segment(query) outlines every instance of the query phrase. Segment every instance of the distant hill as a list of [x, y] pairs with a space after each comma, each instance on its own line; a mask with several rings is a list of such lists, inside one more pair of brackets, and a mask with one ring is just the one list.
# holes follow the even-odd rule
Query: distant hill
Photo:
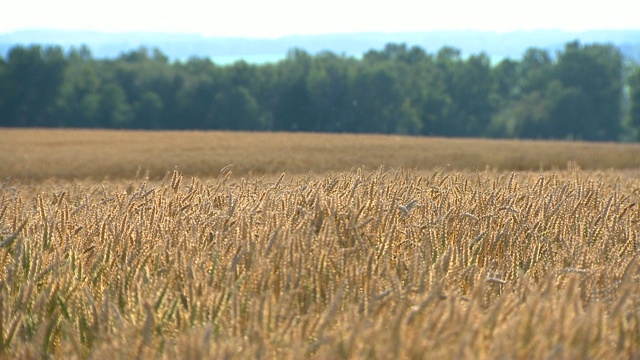
[[640, 63], [640, 30], [604, 30], [580, 32], [570, 32], [555, 30], [522, 31], [502, 33], [469, 31], [443, 31], [412, 33], [370, 33], [323, 35], [309, 35], [289, 36], [273, 39], [228, 38], [206, 37], [195, 34], [177, 34], [137, 32], [133, 33], [106, 33], [82, 31], [30, 30], [0, 35], [0, 55], [5, 56], [10, 48], [18, 44], [51, 44], [60, 45], [66, 48], [87, 44], [96, 58], [113, 58], [124, 52], [144, 46], [151, 48], [157, 47], [172, 60], [185, 60], [191, 57], [207, 57], [223, 64], [243, 59], [249, 62], [260, 63], [279, 60], [285, 57], [288, 50], [295, 47], [303, 49], [313, 54], [326, 50], [349, 56], [359, 56], [371, 49], [382, 49], [386, 43], [406, 43], [410, 46], [417, 45], [433, 54], [444, 46], [452, 46], [461, 50], [464, 56], [484, 52], [496, 61], [505, 58], [519, 59], [528, 47], [544, 48], [552, 52], [559, 50], [569, 41], [578, 40], [584, 43], [611, 43], [619, 47], [626, 57]]

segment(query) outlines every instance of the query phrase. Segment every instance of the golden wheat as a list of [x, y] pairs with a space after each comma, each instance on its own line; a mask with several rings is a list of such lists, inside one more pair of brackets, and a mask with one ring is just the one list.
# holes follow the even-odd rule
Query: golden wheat
[[0, 129], [0, 181], [9, 178], [20, 181], [41, 181], [49, 179], [131, 179], [139, 172], [153, 180], [159, 180], [170, 170], [176, 169], [189, 176], [207, 177], [216, 176], [222, 167], [233, 164], [233, 172], [238, 176], [261, 175], [298, 174], [348, 171], [355, 167], [365, 167], [371, 171], [380, 166], [423, 170], [444, 167], [458, 171], [494, 169], [505, 171], [520, 170], [538, 171], [566, 169], [569, 163], [574, 163], [586, 170], [640, 169], [640, 144], [600, 143], [471, 139], [454, 139], [398, 136], [339, 134], [289, 133], [197, 132], [104, 131], [96, 130]]
[[185, 179], [178, 171], [158, 182], [141, 179], [115, 182], [47, 182], [37, 185], [5, 184], [0, 190], [0, 357], [22, 358], [49, 356], [57, 358], [321, 358], [631, 358], [640, 356], [640, 312], [638, 250], [640, 243], [640, 179], [623, 172], [590, 172], [574, 169], [558, 172], [525, 173], [376, 170], [357, 169], [321, 175], [235, 178], [228, 167], [217, 179]]

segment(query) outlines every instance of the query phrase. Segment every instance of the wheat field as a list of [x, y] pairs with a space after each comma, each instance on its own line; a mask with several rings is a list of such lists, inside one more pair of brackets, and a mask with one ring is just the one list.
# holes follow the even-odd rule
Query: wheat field
[[[191, 175], [170, 168], [159, 179], [139, 171], [137, 177], [101, 173], [74, 179], [58, 175], [50, 179], [21, 164], [0, 186], [0, 358], [129, 359], [393, 359], [624, 359], [640, 357], [640, 170], [601, 161], [592, 169], [582, 169], [576, 162], [557, 170], [512, 171], [478, 165], [479, 170], [461, 170], [454, 167], [408, 168], [402, 166], [370, 167], [376, 159], [354, 150], [364, 165], [341, 170], [331, 156], [315, 171], [282, 161], [285, 172], [246, 170], [258, 159], [236, 158], [242, 163], [217, 169], [215, 176]], [[63, 169], [74, 168], [68, 145], [60, 144], [59, 152], [49, 150], [50, 158]], [[584, 147], [613, 159], [615, 145], [566, 144], [555, 145]], [[161, 144], [168, 158], [176, 157], [169, 142]], [[124, 159], [114, 158], [112, 163], [94, 166], [108, 169]], [[388, 138], [363, 139], [384, 143]], [[220, 158], [239, 156], [232, 151]], [[16, 144], [14, 153], [25, 150]]]
[[563, 170], [572, 162], [584, 170], [640, 169], [640, 144], [566, 142], [562, 141], [534, 141], [463, 139], [372, 135], [295, 133], [203, 132], [75, 130], [25, 129], [0, 129], [0, 182], [7, 177], [14, 180], [38, 182], [53, 178], [70, 180], [79, 179], [91, 179], [95, 181], [148, 177], [153, 180], [160, 180], [170, 171], [177, 169], [186, 176], [217, 177], [221, 168], [232, 164], [234, 176], [247, 176], [278, 175], [286, 171], [289, 175], [346, 171], [362, 167], [371, 171], [381, 167], [427, 170], [440, 167], [461, 171], [472, 171], [490, 169], [505, 171]]

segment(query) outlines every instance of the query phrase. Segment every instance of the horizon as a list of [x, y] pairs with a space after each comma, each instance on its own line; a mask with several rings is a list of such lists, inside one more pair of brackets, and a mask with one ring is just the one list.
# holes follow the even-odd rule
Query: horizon
[[70, 49], [82, 45], [88, 46], [95, 58], [115, 58], [126, 52], [141, 48], [158, 49], [172, 61], [185, 61], [192, 57], [206, 57], [221, 65], [230, 65], [240, 60], [255, 64], [275, 63], [285, 59], [290, 49], [301, 48], [313, 55], [325, 51], [358, 58], [371, 49], [382, 49], [388, 42], [420, 47], [426, 51], [436, 51], [445, 46], [451, 46], [461, 51], [462, 58], [485, 52], [490, 58], [493, 65], [505, 59], [519, 59], [529, 47], [544, 48], [552, 53], [561, 49], [567, 43], [575, 40], [584, 43], [608, 43], [618, 45], [626, 57], [640, 63], [640, 43], [637, 38], [640, 30], [590, 30], [573, 32], [553, 29], [533, 30], [517, 30], [509, 32], [440, 30], [420, 32], [387, 33], [379, 32], [344, 34], [310, 35], [287, 35], [277, 38], [208, 37], [198, 34], [182, 34], [155, 32], [133, 32], [109, 33], [92, 30], [33, 29], [7, 34], [0, 34], [0, 57], [7, 57], [13, 46], [30, 44], [55, 45]]
[[413, 31], [375, 31], [339, 32], [317, 33], [304, 33], [286, 34], [274, 37], [219, 35], [210, 35], [194, 32], [174, 32], [158, 30], [129, 30], [107, 31], [92, 29], [71, 29], [49, 28], [36, 28], [18, 29], [14, 31], [4, 32], [0, 32], [0, 36], [13, 35], [23, 33], [70, 33], [81, 34], [81, 33], [113, 36], [134, 34], [149, 35], [170, 35], [190, 37], [200, 37], [204, 39], [237, 39], [260, 40], [277, 40], [295, 37], [319, 37], [342, 36], [352, 36], [372, 34], [381, 35], [419, 34], [428, 33], [482, 33], [499, 35], [525, 33], [555, 32], [560, 33], [573, 34], [619, 32], [629, 32], [640, 31], [640, 26], [633, 28], [597, 28], [578, 30], [570, 30], [558, 28], [522, 29], [517, 29], [504, 31], [492, 30], [452, 29], [419, 30]]
[[0, 35], [24, 31], [82, 31], [115, 34], [136, 32], [196, 35], [206, 37], [275, 39], [292, 36], [339, 35], [366, 33], [409, 33], [443, 31], [470, 31], [502, 33], [543, 30], [572, 32], [630, 30], [640, 30], [635, 14], [625, 0], [610, 0], [604, 9], [600, 4], [569, 1], [542, 0], [523, 4], [502, 0], [490, 0], [480, 3], [469, 0], [461, 0], [430, 5], [417, 5], [411, 0], [397, 0], [392, 8], [381, 4], [370, 4], [361, 0], [350, 1], [328, 0], [317, 6], [313, 3], [304, 5], [292, 0], [277, 0], [268, 3], [252, 0], [241, 3], [209, 4], [200, 0], [184, 0], [177, 6], [160, 6], [148, 0], [135, 1], [115, 0], [109, 3], [92, 3], [75, 0], [61, 0], [55, 3], [38, 0], [27, 0], [11, 3], [0, 15]]

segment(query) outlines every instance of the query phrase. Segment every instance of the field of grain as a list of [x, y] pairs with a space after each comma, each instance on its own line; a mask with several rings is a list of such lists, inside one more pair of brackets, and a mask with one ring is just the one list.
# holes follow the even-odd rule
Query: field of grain
[[530, 141], [435, 138], [371, 135], [288, 133], [180, 132], [158, 132], [22, 129], [0, 129], [0, 180], [7, 178], [23, 181], [41, 181], [49, 178], [68, 179], [81, 179], [90, 178], [95, 180], [135, 178], [136, 174], [159, 180], [175, 169], [187, 176], [209, 177], [217, 176], [223, 167], [232, 164], [234, 175], [304, 174], [311, 173], [319, 174], [331, 171], [347, 171], [360, 166], [373, 171], [380, 166], [422, 170], [445, 168], [456, 170], [482, 171], [486, 168], [507, 171], [517, 170], [566, 169], [570, 162], [585, 170], [606, 169], [640, 169], [640, 144], [592, 143], [545, 141]]
[[[161, 178], [91, 174], [72, 180], [59, 174], [52, 181], [33, 175], [16, 176], [0, 185], [0, 358], [130, 359], [271, 358], [285, 359], [422, 358], [514, 359], [519, 358], [638, 358], [640, 354], [640, 172], [636, 170], [585, 170], [576, 166], [548, 171], [458, 170], [451, 167], [430, 168], [372, 167], [375, 160], [361, 154], [366, 167], [301, 169], [281, 174], [253, 171], [234, 173], [241, 165], [216, 169], [215, 176], [188, 176], [176, 170]], [[605, 153], [622, 145], [555, 143]], [[260, 161], [247, 157], [240, 163], [257, 165]], [[167, 150], [166, 159], [179, 156]], [[66, 167], [76, 159], [62, 159]], [[327, 136], [324, 142], [342, 142]], [[206, 157], [194, 151], [193, 158]], [[381, 143], [391, 139], [372, 138]]]

